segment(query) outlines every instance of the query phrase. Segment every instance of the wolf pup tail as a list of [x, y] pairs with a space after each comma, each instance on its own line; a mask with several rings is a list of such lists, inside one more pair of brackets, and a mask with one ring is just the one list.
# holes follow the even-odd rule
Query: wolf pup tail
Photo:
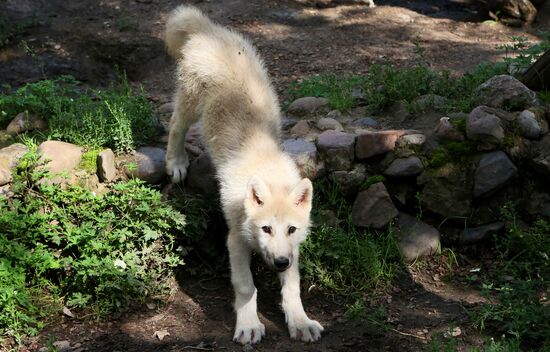
[[169, 55], [178, 60], [182, 55], [181, 50], [191, 35], [195, 33], [202, 33], [213, 32], [218, 27], [198, 9], [192, 6], [181, 5], [171, 12], [167, 20], [165, 31], [165, 42]]

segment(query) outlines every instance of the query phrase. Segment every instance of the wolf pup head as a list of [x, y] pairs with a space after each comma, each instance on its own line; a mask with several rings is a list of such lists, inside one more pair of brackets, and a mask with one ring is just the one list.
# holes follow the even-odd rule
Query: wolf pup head
[[292, 189], [271, 189], [259, 177], [255, 176], [248, 183], [244, 207], [246, 216], [246, 230], [251, 246], [259, 252], [268, 266], [272, 269], [281, 272], [289, 268], [292, 264], [294, 258], [298, 256], [299, 246], [306, 238], [310, 224], [310, 215], [313, 189], [310, 179], [303, 179]]

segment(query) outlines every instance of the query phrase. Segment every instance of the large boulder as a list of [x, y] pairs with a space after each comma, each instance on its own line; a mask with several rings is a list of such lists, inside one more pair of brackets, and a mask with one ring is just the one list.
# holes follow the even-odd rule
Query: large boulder
[[421, 204], [427, 209], [437, 214], [447, 217], [464, 217], [469, 216], [472, 210], [472, 195], [471, 190], [473, 186], [473, 176], [469, 164], [448, 163], [440, 167], [427, 170], [420, 175], [417, 180], [418, 184], [423, 186], [420, 196]]
[[366, 171], [365, 166], [361, 164], [357, 164], [351, 171], [335, 171], [330, 174], [330, 176], [333, 182], [338, 185], [339, 191], [346, 197], [350, 197], [356, 195], [362, 184], [366, 178]]
[[97, 166], [97, 173], [98, 177], [101, 182], [110, 182], [114, 181], [117, 176], [117, 170], [115, 164], [115, 156], [112, 150], [107, 148], [100, 153], [99, 154], [96, 160]]
[[479, 98], [480, 103], [487, 106], [509, 110], [519, 110], [539, 105], [540, 104], [535, 93], [514, 77], [507, 75], [498, 75], [491, 78], [479, 86], [475, 93]]
[[384, 170], [384, 175], [394, 177], [405, 177], [414, 176], [420, 174], [424, 169], [423, 165], [421, 161], [418, 157], [414, 156], [404, 158], [400, 158], [393, 160], [389, 166]]
[[348, 170], [351, 168], [354, 157], [354, 150], [356, 135], [348, 133], [340, 132], [330, 130], [322, 133], [319, 137], [317, 142], [317, 146], [322, 158], [325, 162], [326, 167], [331, 170]]
[[417, 218], [411, 216], [404, 213], [399, 213], [398, 223], [399, 235], [398, 247], [404, 259], [409, 262], [413, 261], [420, 257], [439, 253], [441, 249], [440, 238], [440, 232], [435, 228], [421, 221]]
[[358, 159], [366, 159], [378, 155], [384, 154], [395, 149], [397, 139], [408, 132], [404, 130], [388, 130], [386, 131], [375, 132], [363, 131], [357, 136], [357, 142], [355, 148], [355, 152]]
[[475, 176], [473, 194], [475, 198], [490, 194], [507, 184], [511, 179], [517, 175], [518, 171], [516, 167], [505, 153], [501, 151], [494, 151], [496, 152], [487, 153], [483, 155], [476, 169]]
[[138, 178], [150, 184], [159, 184], [166, 178], [165, 163], [166, 150], [162, 148], [150, 147], [142, 147], [136, 151], [134, 155], [131, 158], [130, 163], [125, 165], [124, 171], [128, 177]]
[[16, 143], [7, 147], [0, 149], [0, 187], [8, 183], [12, 180], [12, 174], [13, 170], [16, 166], [19, 160], [28, 150], [26, 146], [20, 143]]
[[329, 100], [325, 98], [315, 97], [303, 97], [297, 99], [291, 103], [287, 110], [288, 113], [295, 115], [300, 116], [308, 114], [312, 114], [321, 108], [327, 107], [329, 103]]
[[459, 243], [463, 245], [468, 245], [475, 244], [491, 239], [495, 234], [499, 234], [504, 230], [505, 224], [502, 222], [495, 222], [490, 224], [489, 224], [478, 227], [472, 228], [467, 228], [463, 230], [459, 238]]
[[17, 115], [10, 123], [5, 130], [11, 135], [15, 135], [29, 131], [34, 130], [43, 130], [47, 128], [47, 123], [43, 119], [36, 115], [26, 112], [22, 112]]
[[391, 220], [400, 214], [392, 202], [390, 196], [382, 182], [379, 182], [372, 185], [366, 190], [359, 193], [352, 207], [352, 221], [355, 226], [370, 227], [377, 229], [383, 228], [389, 224]]
[[501, 119], [490, 110], [485, 108], [483, 105], [472, 110], [466, 121], [466, 132], [468, 139], [481, 142], [479, 143], [495, 145], [500, 143], [505, 137], [503, 125]]
[[[46, 162], [45, 166], [53, 175], [63, 173], [69, 173], [78, 166], [82, 158], [82, 148], [73, 144], [60, 141], [55, 141], [46, 141], [39, 145], [38, 150], [42, 162]], [[54, 178], [53, 182], [61, 181]]]
[[544, 177], [550, 178], [550, 135], [545, 135], [540, 141], [533, 143], [531, 154], [531, 158], [528, 163], [540, 174]]
[[529, 139], [538, 139], [542, 133], [542, 129], [541, 125], [537, 119], [535, 114], [529, 110], [523, 110], [519, 115], [517, 119], [517, 123], [522, 136]]

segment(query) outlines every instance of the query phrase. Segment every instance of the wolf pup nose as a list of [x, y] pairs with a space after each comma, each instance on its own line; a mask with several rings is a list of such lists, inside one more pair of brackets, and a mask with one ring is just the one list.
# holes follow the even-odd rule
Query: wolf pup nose
[[258, 317], [256, 300], [257, 294], [250, 267], [252, 250], [261, 254], [267, 265], [277, 270], [282, 287], [282, 305], [291, 338], [309, 342], [320, 339], [323, 328], [317, 321], [309, 319], [304, 310], [300, 296], [299, 249], [309, 230], [313, 188], [310, 180], [301, 178], [297, 167], [293, 160], [280, 149], [281, 117], [278, 100], [262, 62], [253, 46], [239, 34], [214, 23], [194, 6], [180, 6], [169, 15], [166, 26], [165, 39], [167, 50], [178, 62], [174, 112], [171, 119], [166, 158], [167, 173], [175, 184], [184, 181], [190, 163], [185, 148], [185, 135], [191, 124], [201, 119], [203, 140], [213, 161], [220, 186], [221, 203], [229, 229], [227, 240], [231, 270], [231, 280], [235, 293], [236, 324], [233, 340], [241, 344], [258, 343], [265, 334], [265, 327]]
[[278, 257], [274, 259], [274, 264], [278, 271], [282, 271], [281, 272], [287, 269], [289, 265], [290, 262], [288, 258], [286, 257]]

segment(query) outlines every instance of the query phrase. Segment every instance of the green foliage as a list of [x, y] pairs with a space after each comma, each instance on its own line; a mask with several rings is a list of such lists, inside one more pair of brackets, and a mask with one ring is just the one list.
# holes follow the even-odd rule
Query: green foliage
[[32, 334], [43, 325], [46, 308], [39, 300], [64, 301], [67, 306], [90, 309], [99, 315], [123, 309], [133, 300], [139, 300], [165, 292], [174, 267], [182, 263], [181, 253], [174, 248], [176, 237], [183, 233], [184, 216], [162, 201], [160, 193], [135, 180], [117, 184], [105, 195], [95, 195], [85, 189], [78, 187], [63, 188], [40, 181], [46, 176], [37, 163], [36, 145], [28, 143], [31, 151], [24, 156], [14, 173], [13, 198], [0, 198], [0, 321], [0, 330], [2, 335]]
[[425, 94], [439, 95], [446, 98], [445, 111], [458, 111], [469, 112], [474, 106], [476, 102], [475, 89], [482, 83], [494, 75], [507, 72], [504, 64], [481, 64], [473, 71], [458, 77], [452, 76], [448, 71], [436, 72], [424, 65], [419, 65], [409, 68], [399, 68], [389, 65], [373, 65], [366, 76], [339, 77], [334, 75], [326, 75], [314, 76], [292, 85], [290, 92], [293, 98], [304, 96], [321, 96], [329, 99], [331, 107], [340, 110], [347, 110], [359, 105], [365, 105], [371, 113], [377, 113], [383, 110], [395, 102], [404, 101], [409, 106], [409, 110], [414, 111], [418, 110], [414, 100]]
[[520, 36], [511, 36], [512, 42], [498, 47], [500, 49], [505, 50], [506, 56], [504, 60], [506, 63], [515, 69], [520, 71], [527, 68], [543, 54], [550, 49], [550, 31], [542, 31], [538, 34], [542, 39], [539, 43], [531, 44], [526, 37]]
[[339, 221], [337, 225], [320, 224], [313, 227], [309, 236], [302, 248], [301, 263], [303, 276], [311, 282], [321, 287], [337, 292], [352, 294], [357, 294], [366, 290], [382, 289], [389, 284], [399, 265], [400, 258], [391, 231], [378, 233], [354, 227], [351, 223], [351, 205], [343, 198], [336, 185], [326, 180], [318, 181], [315, 186], [316, 192], [313, 208], [315, 212], [312, 218], [319, 219], [319, 212], [328, 210], [335, 211]]
[[95, 148], [110, 147], [116, 152], [122, 152], [129, 151], [142, 144], [155, 135], [157, 123], [153, 116], [153, 110], [151, 105], [144, 96], [143, 91], [136, 95], [124, 76], [118, 85], [104, 90], [86, 90], [70, 76], [64, 76], [54, 80], [45, 80], [25, 85], [10, 94], [0, 94], [0, 126], [4, 126], [18, 113], [25, 111], [39, 115], [48, 121], [50, 138], [67, 141], [76, 144]]
[[79, 169], [84, 170], [90, 174], [95, 174], [97, 171], [97, 158], [99, 154], [102, 151], [99, 149], [91, 149], [89, 150], [88, 150], [82, 154], [82, 158], [80, 163], [78, 166]]
[[372, 185], [376, 183], [383, 182], [385, 181], [385, 177], [382, 175], [370, 175], [372, 176], [368, 176], [365, 181], [361, 184], [360, 189], [361, 190], [365, 190], [369, 188]]
[[484, 294], [492, 298], [493, 304], [484, 304], [474, 315], [475, 324], [481, 329], [491, 326], [498, 330], [511, 335], [520, 342], [537, 348], [550, 348], [550, 310], [541, 297], [548, 294], [548, 287], [550, 287], [550, 236], [550, 223], [543, 221], [536, 222], [531, 228], [525, 229], [516, 224], [515, 210], [508, 204], [503, 210], [504, 217], [511, 226], [506, 234], [496, 239], [496, 252], [498, 256], [496, 266], [486, 278], [483, 287]]

